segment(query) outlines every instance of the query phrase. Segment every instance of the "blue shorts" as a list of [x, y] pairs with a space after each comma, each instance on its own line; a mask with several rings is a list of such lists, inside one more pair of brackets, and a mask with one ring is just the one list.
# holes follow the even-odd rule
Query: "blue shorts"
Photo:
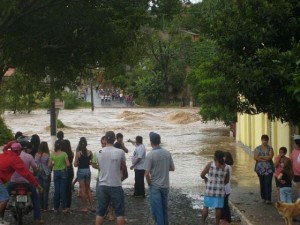
[[0, 202], [3, 202], [9, 200], [9, 195], [7, 190], [5, 186], [3, 185], [5, 184], [0, 183]]
[[91, 172], [89, 168], [87, 169], [78, 169], [77, 174], [77, 180], [80, 181], [90, 181], [91, 179]]
[[224, 197], [218, 197], [204, 196], [204, 206], [210, 208], [223, 208], [224, 206]]
[[124, 193], [121, 186], [117, 187], [102, 186], [98, 186], [97, 189], [97, 200], [96, 215], [99, 216], [104, 217], [105, 213], [106, 215], [107, 208], [110, 202], [111, 202], [112, 206], [115, 211], [116, 218], [117, 217], [121, 217], [125, 215]]

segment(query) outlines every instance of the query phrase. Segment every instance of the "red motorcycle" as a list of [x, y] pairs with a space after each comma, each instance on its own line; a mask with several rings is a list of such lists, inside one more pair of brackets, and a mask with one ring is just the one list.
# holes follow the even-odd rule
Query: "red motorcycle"
[[23, 223], [23, 217], [24, 215], [28, 215], [33, 209], [33, 205], [31, 199], [31, 193], [29, 190], [28, 184], [26, 183], [16, 183], [11, 192], [11, 195], [10, 200], [8, 206], [14, 218], [17, 222], [18, 225], [22, 225]]

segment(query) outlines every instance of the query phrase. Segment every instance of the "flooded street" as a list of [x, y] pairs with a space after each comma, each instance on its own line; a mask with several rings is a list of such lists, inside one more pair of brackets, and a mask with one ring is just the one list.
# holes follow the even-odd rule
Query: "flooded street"
[[[201, 122], [200, 118], [197, 113], [199, 108], [186, 109], [178, 108], [96, 108], [94, 112], [89, 109], [67, 110], [61, 110], [59, 113], [59, 119], [69, 128], [64, 128], [65, 138], [70, 140], [74, 151], [78, 143], [79, 138], [83, 136], [87, 138], [89, 150], [94, 151], [99, 149], [100, 138], [109, 130], [123, 133], [125, 144], [129, 151], [127, 158], [127, 164], [131, 166], [131, 156], [134, 150], [134, 145], [125, 142], [128, 139], [134, 139], [137, 134], [143, 136], [147, 151], [151, 150], [149, 138], [149, 132], [154, 131], [160, 134], [162, 138], [162, 146], [171, 152], [176, 166], [176, 172], [171, 173], [171, 186], [181, 188], [186, 193], [193, 195], [201, 194], [202, 190], [198, 187], [203, 187], [204, 183], [200, 178], [200, 172], [205, 165], [211, 160], [215, 150], [223, 150], [230, 151], [236, 160], [234, 167], [234, 177], [240, 176], [239, 183], [241, 185], [257, 181], [252, 179], [254, 173], [249, 173], [249, 169], [253, 172], [253, 161], [250, 157], [237, 147], [234, 138], [229, 137], [229, 129], [221, 123], [210, 122], [206, 123]], [[50, 143], [50, 133], [49, 124], [50, 119], [45, 110], [34, 111], [30, 114], [13, 114], [7, 113], [4, 118], [9, 126], [14, 132], [21, 131], [26, 135], [38, 134], [41, 139]], [[124, 182], [124, 186], [132, 187], [134, 180], [134, 175], [133, 171], [129, 171], [129, 178]], [[96, 176], [95, 169], [93, 175]]]
[[[134, 139], [137, 134], [143, 136], [147, 151], [151, 150], [149, 138], [149, 132], [152, 131], [159, 133], [162, 139], [162, 146], [171, 152], [176, 167], [175, 172], [171, 172], [170, 182], [171, 188], [180, 189], [182, 193], [186, 194], [193, 199], [193, 205], [195, 209], [202, 208], [201, 200], [201, 196], [204, 192], [204, 183], [200, 177], [200, 173], [205, 165], [211, 160], [215, 150], [224, 150], [229, 151], [233, 154], [235, 161], [233, 168], [233, 184], [246, 186], [258, 181], [253, 173], [254, 164], [253, 159], [236, 145], [234, 138], [229, 137], [229, 129], [221, 123], [210, 122], [206, 123], [201, 122], [198, 112], [199, 108], [96, 108], [94, 112], [89, 109], [67, 110], [61, 110], [59, 113], [59, 119], [69, 128], [64, 128], [65, 138], [70, 140], [74, 151], [78, 143], [79, 138], [83, 136], [87, 138], [89, 150], [95, 151], [100, 149], [100, 139], [108, 130], [112, 130], [116, 133], [121, 132], [124, 136], [125, 145], [129, 150], [127, 157], [127, 165], [131, 166], [131, 157], [134, 150], [134, 146], [126, 141], [128, 139]], [[50, 131], [49, 127], [50, 119], [45, 110], [38, 110], [29, 114], [15, 114], [6, 113], [4, 116], [6, 122], [13, 132], [21, 131], [26, 135], [38, 134], [42, 140], [50, 143]], [[134, 184], [134, 172], [129, 170], [129, 178], [123, 182], [123, 187], [128, 188], [132, 188]], [[95, 179], [97, 170], [93, 170], [93, 175]]]

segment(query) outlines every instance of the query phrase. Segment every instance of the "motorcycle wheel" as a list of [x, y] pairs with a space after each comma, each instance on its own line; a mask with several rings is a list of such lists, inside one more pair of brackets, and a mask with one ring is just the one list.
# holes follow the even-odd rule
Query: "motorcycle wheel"
[[21, 208], [18, 208], [16, 214], [17, 212], [17, 223], [18, 225], [22, 225], [23, 223], [23, 212]]

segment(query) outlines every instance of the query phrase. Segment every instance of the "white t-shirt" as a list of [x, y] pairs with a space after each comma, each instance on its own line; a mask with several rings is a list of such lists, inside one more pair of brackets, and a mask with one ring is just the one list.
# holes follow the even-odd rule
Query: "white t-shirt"
[[144, 167], [146, 154], [146, 150], [144, 145], [142, 144], [138, 145], [136, 145], [136, 148], [133, 154], [132, 161], [132, 165], [134, 165], [138, 158], [139, 159], [140, 157], [141, 161], [133, 168], [137, 170], [142, 170], [146, 169]]
[[100, 168], [99, 183], [100, 186], [104, 186], [117, 187], [122, 185], [121, 178], [120, 170], [121, 166], [121, 160], [126, 161], [125, 154], [125, 152], [121, 149], [116, 148], [112, 146], [108, 146], [110, 147], [105, 147], [101, 150], [96, 153], [97, 158], [97, 162]]
[[232, 173], [232, 169], [230, 165], [226, 165], [229, 167], [229, 176], [230, 174], [229, 178], [229, 182], [226, 184], [225, 185], [224, 189], [225, 187], [225, 193], [226, 195], [231, 194], [231, 181], [230, 183]]

